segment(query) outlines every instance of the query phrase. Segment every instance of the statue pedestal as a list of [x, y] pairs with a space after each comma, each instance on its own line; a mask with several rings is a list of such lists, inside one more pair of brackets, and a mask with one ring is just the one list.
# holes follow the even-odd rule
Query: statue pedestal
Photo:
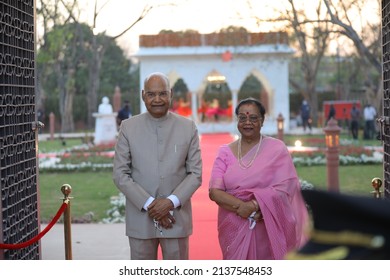
[[94, 144], [97, 145], [101, 145], [114, 144], [116, 141], [117, 127], [116, 123], [116, 119], [117, 113], [93, 113], [92, 115], [96, 118], [95, 127], [95, 131]]

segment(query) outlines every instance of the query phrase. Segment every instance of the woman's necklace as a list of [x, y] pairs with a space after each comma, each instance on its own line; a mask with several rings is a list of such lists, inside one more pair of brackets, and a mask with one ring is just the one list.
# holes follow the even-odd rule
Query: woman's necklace
[[261, 134], [260, 138], [259, 142], [258, 142], [256, 151], [254, 155], [251, 160], [250, 160], [248, 164], [245, 164], [242, 159], [241, 137], [239, 138], [238, 143], [238, 162], [241, 169], [247, 169], [252, 166], [253, 163], [255, 159], [256, 158], [260, 148], [263, 137]]

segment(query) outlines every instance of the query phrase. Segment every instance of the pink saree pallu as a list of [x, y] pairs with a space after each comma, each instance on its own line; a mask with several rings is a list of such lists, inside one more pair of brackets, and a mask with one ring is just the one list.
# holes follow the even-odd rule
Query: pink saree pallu
[[[289, 152], [282, 141], [269, 137], [264, 137], [257, 155], [252, 165], [246, 169], [242, 169], [230, 148], [226, 145], [220, 146], [213, 168], [210, 181], [210, 187], [220, 189], [244, 201], [256, 199], [263, 215], [263, 219], [255, 224], [248, 219], [244, 219], [231, 212], [220, 207], [218, 214], [218, 236], [224, 259], [231, 260], [270, 259], [283, 259], [286, 253], [303, 245], [306, 240], [304, 233], [308, 220], [308, 213], [301, 192], [299, 180]], [[244, 162], [250, 161], [256, 152], [257, 146], [254, 146], [243, 158]]]

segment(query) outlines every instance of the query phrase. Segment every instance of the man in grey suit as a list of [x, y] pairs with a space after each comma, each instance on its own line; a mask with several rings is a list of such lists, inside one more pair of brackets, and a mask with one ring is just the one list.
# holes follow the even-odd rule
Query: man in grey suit
[[151, 73], [145, 80], [142, 95], [147, 111], [141, 114], [125, 120], [121, 124], [115, 151], [113, 174], [113, 179], [116, 185], [126, 198], [126, 234], [129, 239], [131, 259], [138, 260], [157, 259], [158, 246], [161, 246], [163, 259], [188, 259], [189, 253], [189, 237], [192, 233], [192, 217], [191, 198], [195, 191], [200, 187], [202, 179], [202, 164], [197, 127], [193, 121], [168, 111], [171, 103], [173, 93], [168, 79], [163, 73]]

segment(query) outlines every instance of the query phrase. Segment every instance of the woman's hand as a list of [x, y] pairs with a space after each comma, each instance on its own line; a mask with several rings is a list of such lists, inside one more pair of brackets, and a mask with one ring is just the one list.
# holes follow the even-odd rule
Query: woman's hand
[[[241, 199], [237, 198], [230, 194], [222, 190], [214, 188], [210, 188], [209, 192], [209, 196], [212, 201], [214, 201], [221, 207], [236, 214], [236, 215], [246, 219], [254, 212], [260, 211], [259, 205], [257, 201], [253, 198], [252, 200], [248, 201], [242, 201]], [[260, 221], [262, 216], [260, 217], [258, 214]]]
[[254, 217], [254, 220], [257, 222], [261, 221], [262, 219], [263, 221], [263, 216], [261, 212], [260, 211], [256, 212], [256, 213]]
[[236, 209], [236, 214], [241, 217], [245, 219], [247, 219], [252, 213], [257, 211], [255, 204], [251, 201], [247, 201], [249, 202], [243, 202], [238, 205]]

